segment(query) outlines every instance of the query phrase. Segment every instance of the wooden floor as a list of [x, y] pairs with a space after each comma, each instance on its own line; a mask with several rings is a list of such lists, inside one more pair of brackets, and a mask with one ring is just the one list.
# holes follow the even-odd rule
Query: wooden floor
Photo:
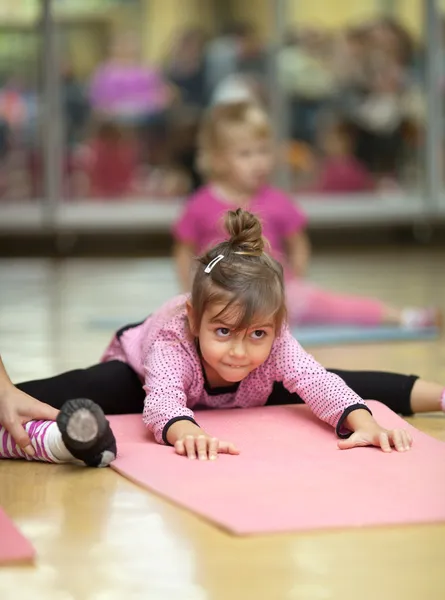
[[[445, 524], [266, 536], [237, 539], [124, 480], [110, 470], [95, 470], [5, 460], [0, 463], [0, 503], [34, 544], [38, 554], [35, 565], [0, 569], [0, 600], [251, 600], [317, 600], [348, 599], [441, 600], [445, 597]], [[0, 350], [14, 380], [45, 376], [64, 369], [96, 362], [111, 333], [90, 328], [92, 317], [112, 316], [129, 321], [142, 316], [177, 290], [170, 261], [163, 260], [46, 262], [48, 261], [0, 261]], [[353, 259], [339, 255], [319, 256], [314, 259], [313, 279], [344, 290], [376, 294], [389, 301], [411, 304], [442, 303], [445, 310], [444, 255], [423, 250], [413, 252], [354, 255]], [[445, 382], [445, 348], [443, 342], [392, 344], [319, 349], [312, 353], [326, 366], [334, 367], [400, 370]], [[441, 414], [412, 419], [413, 425], [445, 442], [445, 419]], [[391, 481], [387, 490], [376, 490], [376, 494], [391, 493]]]

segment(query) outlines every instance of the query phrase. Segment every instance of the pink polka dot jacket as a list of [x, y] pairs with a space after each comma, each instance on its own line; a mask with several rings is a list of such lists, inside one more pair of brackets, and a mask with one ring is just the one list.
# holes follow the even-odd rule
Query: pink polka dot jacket
[[197, 346], [189, 331], [185, 305], [188, 296], [182, 295], [171, 300], [140, 324], [124, 328], [115, 335], [102, 357], [102, 362], [118, 359], [126, 363], [138, 374], [146, 393], [143, 415], [143, 420], [159, 443], [167, 443], [166, 434], [169, 427], [176, 421], [185, 419], [195, 422], [193, 409], [199, 407], [217, 408], [224, 409], [235, 407], [246, 408], [266, 405], [275, 382], [281, 382], [289, 392], [298, 394], [318, 418], [333, 426], [340, 437], [346, 437], [351, 433], [344, 429], [343, 422], [351, 411], [360, 408], [368, 410], [366, 403], [337, 376], [328, 372], [309, 355], [292, 336], [286, 326], [275, 340], [268, 359], [238, 384], [231, 385], [227, 388], [210, 389], [206, 382]]

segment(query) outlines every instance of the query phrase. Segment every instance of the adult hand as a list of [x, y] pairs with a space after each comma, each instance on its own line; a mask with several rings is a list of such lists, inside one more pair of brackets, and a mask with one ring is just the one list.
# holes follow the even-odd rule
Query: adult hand
[[31, 457], [35, 454], [28, 435], [22, 425], [32, 420], [56, 420], [59, 411], [45, 403], [39, 401], [18, 389], [11, 384], [0, 396], [0, 425], [4, 427], [11, 435], [17, 444]]

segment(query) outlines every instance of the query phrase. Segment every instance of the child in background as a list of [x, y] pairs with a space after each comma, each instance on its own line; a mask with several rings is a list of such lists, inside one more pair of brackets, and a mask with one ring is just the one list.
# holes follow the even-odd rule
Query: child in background
[[180, 281], [185, 291], [190, 289], [192, 257], [201, 253], [224, 236], [221, 224], [224, 213], [231, 207], [241, 207], [249, 210], [261, 217], [266, 237], [270, 243], [272, 255], [284, 265], [289, 319], [291, 324], [325, 323], [370, 325], [389, 324], [412, 327], [424, 327], [438, 324], [440, 314], [433, 308], [396, 308], [376, 299], [334, 293], [312, 284], [304, 279], [310, 255], [310, 246], [305, 230], [307, 219], [299, 207], [282, 191], [267, 184], [273, 168], [272, 132], [267, 116], [260, 107], [244, 102], [216, 106], [210, 110], [203, 123], [199, 139], [200, 166], [209, 183], [196, 192], [186, 204], [183, 214], [173, 228], [176, 245], [175, 255]]
[[136, 140], [130, 129], [109, 121], [103, 121], [97, 125], [96, 133], [91, 140], [77, 151], [76, 162], [77, 171], [84, 174], [87, 183], [85, 193], [92, 198], [105, 199], [120, 199], [134, 195], [136, 190], [139, 153]]
[[[229, 441], [218, 440], [198, 426], [193, 409], [201, 407], [216, 408], [244, 408], [275, 404], [306, 403], [319, 418], [332, 426], [340, 439], [337, 446], [344, 449], [373, 444], [389, 452], [392, 445], [399, 451], [409, 450], [411, 443], [410, 434], [400, 429], [388, 431], [375, 421], [362, 397], [345, 384], [348, 379], [368, 397], [380, 399], [395, 411], [410, 414], [412, 410], [439, 410], [445, 406], [444, 386], [396, 374], [329, 372], [308, 355], [290, 333], [286, 321], [283, 269], [277, 261], [265, 253], [260, 222], [253, 214], [240, 210], [228, 212], [226, 220], [228, 238], [199, 258], [191, 294], [174, 298], [140, 324], [127, 325], [117, 332], [102, 357], [102, 363], [87, 369], [68, 372], [53, 378], [8, 387], [10, 409], [23, 401], [22, 394], [26, 393], [57, 407], [68, 397], [75, 395], [87, 397], [99, 404], [107, 414], [142, 412], [144, 422], [153, 433], [157, 442], [172, 445], [177, 453], [192, 459], [215, 459], [218, 453], [238, 454], [239, 450]], [[11, 441], [4, 432], [0, 456], [9, 457], [2, 449]], [[0, 423], [2, 419], [2, 396], [0, 392]]]
[[336, 123], [326, 128], [322, 141], [322, 149], [324, 154], [318, 179], [313, 191], [330, 194], [343, 193], [356, 193], [372, 191], [375, 186], [371, 174], [355, 157], [353, 153], [353, 135], [350, 127], [345, 123]]

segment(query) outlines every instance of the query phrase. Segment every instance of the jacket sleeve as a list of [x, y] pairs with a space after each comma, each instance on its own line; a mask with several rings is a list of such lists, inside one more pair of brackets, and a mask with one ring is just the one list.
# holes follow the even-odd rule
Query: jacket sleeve
[[145, 424], [153, 432], [157, 442], [168, 444], [166, 435], [169, 428], [173, 423], [179, 420], [188, 420], [196, 423], [193, 411], [187, 407], [187, 392], [191, 384], [193, 372], [193, 363], [178, 341], [159, 341], [154, 343], [148, 354], [144, 363], [145, 382], [144, 387], [146, 394], [144, 405], [143, 418]]
[[365, 401], [346, 385], [342, 379], [336, 375], [328, 372], [310, 355], [306, 352], [287, 329], [276, 341], [273, 350], [273, 357], [277, 380], [282, 382], [284, 386], [289, 392], [298, 394], [318, 418], [334, 427], [339, 437], [347, 437], [352, 433], [342, 426], [346, 418], [353, 410], [364, 409], [371, 413]]

